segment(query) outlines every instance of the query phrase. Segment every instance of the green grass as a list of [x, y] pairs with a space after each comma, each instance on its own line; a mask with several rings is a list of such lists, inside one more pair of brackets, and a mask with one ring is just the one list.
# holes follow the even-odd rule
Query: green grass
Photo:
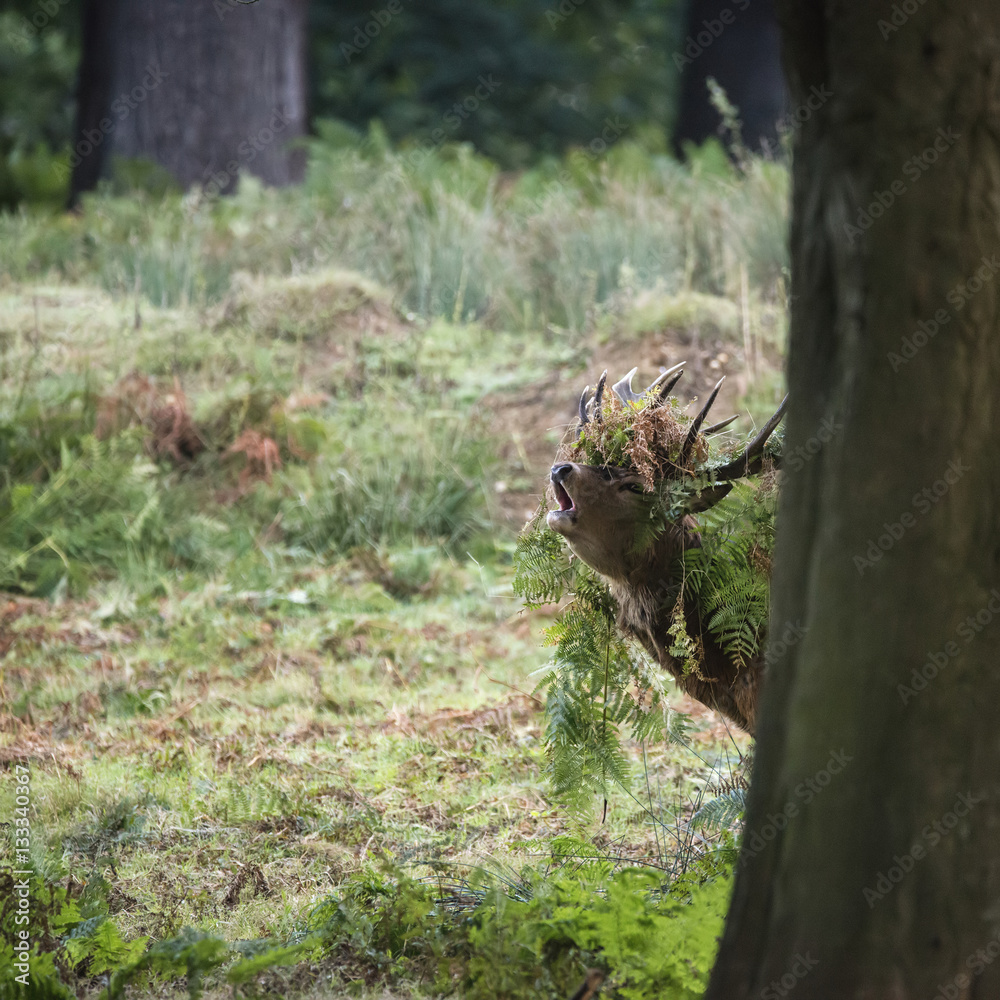
[[[513, 619], [504, 569], [434, 559], [432, 586], [416, 597], [392, 597], [363, 561], [275, 575], [268, 591], [239, 591], [215, 579], [140, 610], [117, 611], [107, 588], [89, 602], [9, 603], [3, 634], [12, 641], [2, 678], [8, 697], [4, 760], [30, 767], [35, 862], [48, 867], [50, 883], [94, 894], [88, 913], [112, 920], [122, 941], [174, 939], [190, 926], [231, 942], [251, 940], [295, 941], [316, 906], [358, 891], [359, 880], [382, 879], [386, 886], [440, 872], [447, 895], [480, 903], [484, 919], [499, 905], [481, 878], [484, 869], [529, 884], [537, 907], [577, 905], [621, 865], [647, 864], [653, 874], [689, 847], [669, 829], [672, 814], [690, 816], [689, 798], [711, 769], [679, 746], [649, 755], [650, 780], [667, 802], [615, 801], [603, 825], [573, 817], [540, 784], [542, 720], [531, 679], [544, 660], [536, 622]], [[313, 958], [340, 981], [410, 990], [422, 975], [440, 974], [433, 948], [425, 942], [401, 955], [362, 948], [343, 927], [331, 929]], [[440, 909], [432, 880], [419, 930], [457, 951], [443, 985], [486, 996], [493, 972], [460, 916]], [[558, 994], [597, 957], [595, 940], [583, 951], [571, 925], [552, 954], [558, 972], [548, 990]], [[56, 953], [59, 969], [77, 990], [95, 989], [86, 957], [74, 965], [64, 944]], [[508, 983], [530, 988], [532, 961], [507, 971]], [[239, 873], [255, 865], [264, 881], [241, 889]], [[14, 812], [13, 785], [7, 782], [0, 800], [4, 816]], [[412, 551], [385, 554], [385, 563], [413, 558]], [[529, 918], [510, 909], [511, 932]], [[295, 974], [318, 989], [306, 965]], [[526, 953], [513, 941], [507, 963]], [[558, 837], [584, 838], [561, 849]]]
[[534, 688], [549, 657], [541, 636], [555, 609], [525, 614], [511, 592], [513, 538], [535, 501], [580, 389], [603, 366], [650, 369], [686, 352], [692, 394], [730, 372], [728, 404], [768, 413], [781, 389], [784, 168], [755, 160], [740, 174], [705, 155], [691, 170], [623, 145], [601, 164], [578, 157], [511, 178], [464, 149], [442, 149], [413, 167], [398, 153], [375, 159], [333, 144], [316, 146], [306, 186], [278, 193], [247, 182], [234, 199], [95, 195], [80, 216], [0, 216], [0, 591], [0, 799], [0, 823], [15, 816], [18, 766], [30, 769], [36, 983], [58, 975], [73, 995], [94, 996], [133, 967], [129, 996], [181, 996], [201, 982], [211, 997], [264, 991], [297, 997], [332, 995], [568, 996], [595, 964], [618, 996], [696, 997], [704, 986], [730, 885], [723, 859], [733, 834], [689, 824], [744, 749], [697, 707], [687, 741], [627, 749], [644, 791], [574, 811], [544, 784], [543, 705]]

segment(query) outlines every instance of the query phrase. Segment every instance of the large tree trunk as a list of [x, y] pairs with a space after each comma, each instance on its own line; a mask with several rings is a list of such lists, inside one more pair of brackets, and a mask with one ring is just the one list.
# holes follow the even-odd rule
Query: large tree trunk
[[743, 141], [750, 150], [777, 146], [777, 126], [786, 109], [786, 89], [781, 70], [779, 29], [772, 0], [691, 0], [688, 9], [684, 38], [673, 60], [681, 69], [680, 101], [673, 141], [675, 151], [680, 155], [686, 142], [701, 143], [713, 136], [721, 138], [722, 119], [710, 99], [707, 81], [713, 77], [725, 91], [729, 101], [739, 109]]
[[290, 150], [289, 141], [303, 136], [306, 124], [305, 47], [306, 0], [261, 0], [255, 3], [218, 0], [84, 0], [84, 43], [78, 97], [78, 129], [72, 157], [71, 202], [108, 172], [112, 157], [148, 159], [163, 167], [184, 187], [199, 183], [214, 193], [231, 191], [241, 170], [250, 172], [270, 184], [281, 185], [300, 179], [303, 162], [302, 150]]
[[765, 684], [756, 761], [740, 869], [708, 1000], [797, 996], [818, 1000], [1000, 997], [1000, 757], [1000, 335], [1000, 78], [995, 0], [889, 5], [880, 0], [822, 4], [783, 0], [781, 9], [793, 102], [826, 87], [831, 95], [800, 128], [794, 152], [790, 409], [770, 635], [796, 623], [805, 636], [775, 660]]

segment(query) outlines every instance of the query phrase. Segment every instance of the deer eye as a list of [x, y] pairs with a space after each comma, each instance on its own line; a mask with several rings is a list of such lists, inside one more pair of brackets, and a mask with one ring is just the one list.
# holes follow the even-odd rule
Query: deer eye
[[623, 491], [627, 490], [636, 494], [643, 494], [645, 491], [640, 483], [630, 483], [628, 484], [624, 484], [618, 488]]
[[607, 482], [611, 481], [613, 477], [611, 471], [606, 467], [602, 467], [600, 470], [600, 474], [603, 480]]

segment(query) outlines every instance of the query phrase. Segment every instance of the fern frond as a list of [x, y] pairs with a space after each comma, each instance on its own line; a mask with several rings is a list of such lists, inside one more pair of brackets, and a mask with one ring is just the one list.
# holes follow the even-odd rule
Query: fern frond
[[703, 831], [728, 829], [741, 820], [745, 812], [746, 805], [744, 788], [737, 788], [721, 794], [705, 803], [692, 817], [691, 822], [699, 827]]
[[514, 593], [521, 597], [528, 608], [536, 608], [545, 604], [558, 602], [567, 591], [571, 571], [569, 557], [565, 546], [559, 536], [546, 528], [545, 517], [549, 509], [543, 501], [532, 519], [519, 536], [514, 555], [515, 576], [513, 585]]
[[701, 516], [702, 546], [685, 552], [682, 561], [682, 573], [687, 591], [697, 604], [710, 632], [722, 648], [738, 662], [745, 663], [758, 655], [768, 622], [770, 589], [768, 572], [773, 540], [775, 490], [762, 491], [760, 485], [736, 484], [730, 495]]

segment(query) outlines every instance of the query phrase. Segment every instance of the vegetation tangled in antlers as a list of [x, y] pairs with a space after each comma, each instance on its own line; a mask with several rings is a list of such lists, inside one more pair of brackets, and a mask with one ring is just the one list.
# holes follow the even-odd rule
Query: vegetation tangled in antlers
[[664, 371], [644, 392], [634, 393], [631, 382], [637, 369], [633, 369], [612, 387], [611, 395], [604, 394], [607, 372], [600, 377], [593, 398], [588, 399], [590, 387], [584, 388], [579, 405], [580, 422], [576, 438], [560, 448], [558, 460], [568, 459], [587, 464], [625, 467], [638, 474], [649, 492], [660, 496], [664, 503], [660, 514], [670, 521], [707, 510], [728, 494], [735, 479], [754, 475], [777, 465], [780, 443], [773, 435], [785, 412], [787, 399], [739, 454], [727, 454], [712, 447], [708, 439], [733, 424], [737, 415], [705, 427], [705, 420], [717, 398], [725, 378], [721, 378], [694, 419], [683, 414], [684, 405], [670, 393], [683, 374], [684, 362]]

